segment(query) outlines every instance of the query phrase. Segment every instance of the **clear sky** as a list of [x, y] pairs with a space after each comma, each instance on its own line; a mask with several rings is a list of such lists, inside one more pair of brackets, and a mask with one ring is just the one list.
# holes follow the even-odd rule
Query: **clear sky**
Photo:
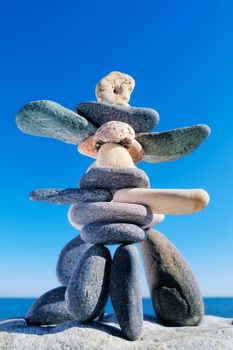
[[[3, 0], [0, 6], [0, 63], [0, 134], [1, 161], [0, 177], [1, 181], [0, 222], [0, 296], [36, 296], [58, 285], [55, 274], [57, 257], [62, 247], [78, 233], [67, 222], [67, 206], [58, 206], [28, 201], [28, 195], [34, 188], [59, 187], [74, 187], [92, 160], [77, 153], [76, 147], [55, 140], [30, 136], [20, 132], [15, 126], [15, 116], [19, 108], [32, 100], [50, 99], [72, 109], [77, 103], [95, 99], [95, 83], [110, 71], [117, 70], [131, 74], [136, 79], [136, 86], [131, 99], [131, 105], [155, 108], [161, 116], [158, 131], [202, 123], [209, 125], [213, 131], [210, 138], [193, 154], [174, 162], [159, 164], [140, 163], [139, 167], [147, 171], [153, 188], [203, 188], [209, 192], [211, 199], [209, 206], [203, 212], [186, 216], [168, 216], [158, 228], [177, 246], [191, 266], [199, 281], [204, 296], [233, 296], [233, 236], [232, 199], [233, 166], [232, 162], [233, 142], [232, 132], [233, 120], [233, 2], [224, 0], [166, 1], [74, 1], [11, 1]], [[144, 296], [148, 294], [145, 279], [142, 274]]]

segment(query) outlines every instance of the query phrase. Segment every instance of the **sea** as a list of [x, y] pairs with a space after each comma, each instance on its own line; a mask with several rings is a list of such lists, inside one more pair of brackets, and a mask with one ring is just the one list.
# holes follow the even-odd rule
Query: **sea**
[[[36, 299], [32, 298], [0, 298], [0, 321], [8, 318], [17, 317], [24, 317], [29, 309]], [[233, 318], [233, 297], [226, 298], [218, 297], [214, 298], [209, 296], [208, 298], [204, 298], [205, 310], [205, 314], [209, 315], [213, 315], [222, 317]], [[154, 311], [151, 303], [151, 299], [147, 298], [143, 298], [143, 308], [144, 314], [150, 315], [154, 316]], [[113, 309], [110, 300], [105, 307], [105, 313], [113, 313]]]

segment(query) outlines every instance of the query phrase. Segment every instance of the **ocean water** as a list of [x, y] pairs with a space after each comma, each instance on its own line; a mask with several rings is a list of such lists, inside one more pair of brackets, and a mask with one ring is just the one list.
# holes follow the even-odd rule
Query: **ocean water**
[[[24, 317], [27, 311], [36, 299], [30, 298], [0, 298], [0, 320], [12, 317]], [[210, 315], [233, 318], [233, 298], [204, 298], [205, 308], [205, 314]], [[143, 298], [143, 305], [144, 313], [150, 315], [154, 315], [154, 313], [151, 302], [150, 298]], [[113, 311], [110, 301], [106, 304], [105, 312], [112, 313]]]

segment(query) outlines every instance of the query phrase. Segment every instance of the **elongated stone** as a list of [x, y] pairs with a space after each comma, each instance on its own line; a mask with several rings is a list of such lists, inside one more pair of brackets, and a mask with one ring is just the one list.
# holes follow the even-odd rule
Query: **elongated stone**
[[92, 123], [76, 113], [54, 102], [46, 100], [42, 100], [38, 101], [33, 101], [26, 105], [18, 112], [16, 122], [19, 129], [24, 132], [31, 135], [48, 137], [57, 139], [64, 142], [72, 144], [79, 144], [91, 135], [94, 134], [97, 129]]
[[142, 331], [143, 321], [142, 298], [138, 257], [137, 249], [131, 244], [129, 245], [121, 245], [116, 251], [114, 255], [112, 265], [110, 277], [110, 294], [113, 306], [120, 326], [125, 337], [131, 340], [135, 340], [140, 337]]
[[135, 168], [109, 168], [103, 167], [101, 168], [95, 168], [91, 169], [88, 173], [82, 176], [79, 181], [79, 187], [88, 189], [93, 188], [102, 188], [111, 190], [112, 189], [118, 189], [130, 187], [142, 187], [149, 188], [149, 179], [145, 172], [139, 169]]
[[91, 202], [112, 201], [112, 195], [110, 191], [102, 189], [90, 189], [92, 190], [74, 188], [66, 189], [58, 189], [53, 188], [49, 189], [38, 189], [31, 192], [29, 196], [30, 200], [44, 202], [55, 204], [70, 204], [80, 202]]
[[125, 148], [118, 144], [112, 143], [107, 143], [102, 146], [98, 152], [96, 163], [97, 167], [118, 168], [135, 168], [134, 162], [129, 153]]
[[86, 243], [82, 240], [80, 235], [79, 235], [66, 244], [60, 253], [56, 268], [56, 271], [57, 277], [59, 281], [62, 285], [67, 286], [70, 279], [74, 271], [76, 266], [79, 262], [88, 249], [92, 246], [91, 245]]
[[159, 121], [159, 115], [154, 109], [137, 107], [129, 107], [112, 105], [104, 103], [96, 102], [84, 102], [79, 104], [76, 108], [77, 112], [78, 113], [96, 125], [100, 126], [105, 123], [111, 121], [120, 121], [124, 122], [128, 124], [137, 132], [144, 132], [149, 131], [156, 127]]
[[82, 225], [86, 225], [90, 223], [130, 223], [135, 224], [140, 226], [144, 226], [148, 224], [152, 221], [153, 216], [152, 212], [150, 208], [142, 205], [134, 204], [123, 203], [101, 202], [96, 202], [94, 203], [87, 203], [77, 204], [73, 206], [70, 212], [70, 220], [77, 224]]
[[205, 125], [198, 125], [166, 131], [162, 132], [158, 132], [140, 133], [136, 135], [136, 139], [142, 146], [145, 152], [144, 156], [144, 160], [153, 163], [169, 161], [178, 159], [192, 152], [209, 136], [210, 132], [210, 128]]
[[159, 232], [151, 229], [147, 231], [148, 239], [140, 244], [143, 256], [143, 260], [154, 309], [159, 318], [165, 325], [182, 326], [194, 326], [200, 323], [203, 316], [203, 302], [197, 281], [187, 263], [172, 243]]
[[146, 239], [146, 232], [138, 226], [133, 224], [117, 223], [112, 223], [108, 224], [104, 223], [95, 223], [93, 224], [89, 224], [82, 228], [80, 233], [81, 237], [85, 242], [93, 244], [116, 244], [129, 242], [127, 243], [133, 243], [140, 242]]
[[151, 222], [147, 225], [142, 228], [144, 229], [149, 228], [154, 226], [164, 221], [165, 217], [165, 215], [163, 214], [153, 214], [153, 217]]
[[67, 287], [66, 296], [69, 312], [80, 322], [85, 322], [93, 320], [101, 313], [107, 300], [109, 289], [109, 279], [111, 263], [111, 256], [109, 250], [105, 247], [101, 245], [94, 245], [89, 248], [76, 267]]

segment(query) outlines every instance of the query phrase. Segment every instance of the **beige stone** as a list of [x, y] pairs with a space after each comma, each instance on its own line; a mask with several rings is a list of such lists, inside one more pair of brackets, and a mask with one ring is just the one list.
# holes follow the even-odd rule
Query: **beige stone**
[[93, 143], [94, 134], [86, 139], [81, 143], [79, 144], [77, 148], [79, 153], [94, 158], [98, 157], [97, 156], [97, 151]]
[[132, 145], [130, 149], [128, 150], [135, 164], [136, 164], [141, 161], [144, 157], [144, 151], [142, 145], [136, 140], [134, 140]]
[[155, 226], [164, 221], [165, 217], [165, 215], [163, 214], [153, 214], [153, 218], [151, 222], [152, 223], [150, 223], [142, 228], [146, 229], [154, 226]]
[[128, 151], [123, 147], [118, 144], [110, 143], [105, 143], [100, 149], [98, 153], [96, 163], [97, 167], [128, 167], [130, 168], [135, 167], [134, 163]]

